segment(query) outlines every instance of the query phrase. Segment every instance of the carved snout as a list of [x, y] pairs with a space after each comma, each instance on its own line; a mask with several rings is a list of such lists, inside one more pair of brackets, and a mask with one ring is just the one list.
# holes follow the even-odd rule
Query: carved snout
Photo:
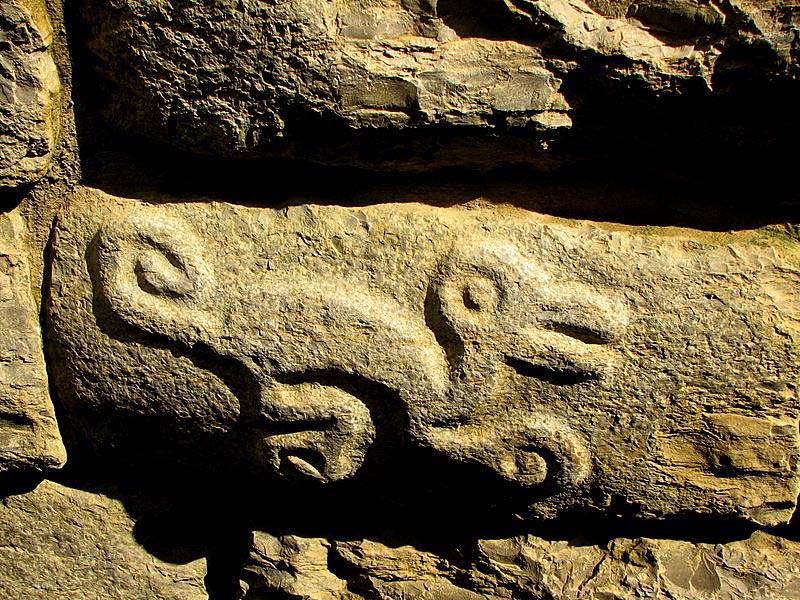
[[359, 399], [340, 389], [315, 383], [276, 386], [264, 415], [263, 428], [254, 430], [251, 446], [257, 462], [282, 475], [297, 478], [328, 482], [347, 478], [354, 474], [363, 463], [367, 450], [375, 439], [375, 429], [368, 409]]
[[570, 384], [604, 379], [612, 372], [616, 362], [616, 354], [608, 347], [621, 338], [627, 325], [626, 308], [618, 301], [602, 297], [585, 287], [574, 285], [565, 289], [544, 288], [537, 291], [540, 298], [538, 307], [519, 317], [520, 323], [529, 323], [515, 328], [510, 327], [503, 331], [502, 342], [505, 362], [520, 374], [539, 378], [549, 382]]
[[427, 439], [433, 448], [460, 462], [484, 466], [506, 481], [525, 488], [548, 484], [561, 488], [577, 485], [586, 480], [591, 471], [591, 458], [586, 442], [568, 426], [554, 417], [547, 415], [529, 415], [501, 422], [476, 424], [455, 428], [436, 428], [430, 430]]
[[601, 295], [587, 286], [574, 282], [559, 282], [534, 261], [524, 256], [514, 247], [502, 241], [486, 240], [451, 257], [433, 283], [442, 321], [465, 348], [464, 359], [479, 355], [480, 363], [505, 363], [524, 375], [555, 381], [562, 377], [570, 383], [602, 378], [612, 367], [614, 358], [605, 346], [619, 340], [627, 326], [627, 312], [623, 304], [615, 299]]

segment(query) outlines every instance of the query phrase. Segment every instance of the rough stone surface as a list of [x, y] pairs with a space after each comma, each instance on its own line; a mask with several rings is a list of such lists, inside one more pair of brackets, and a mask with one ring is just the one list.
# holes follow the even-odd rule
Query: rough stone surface
[[443, 468], [495, 487], [498, 498], [513, 492], [526, 498], [526, 515], [552, 517], [571, 507], [658, 517], [690, 513], [740, 517], [767, 525], [789, 521], [800, 489], [797, 398], [800, 270], [793, 247], [766, 247], [747, 235], [710, 236], [687, 230], [655, 235], [589, 223], [564, 222], [509, 207], [469, 206], [439, 209], [415, 204], [385, 204], [357, 209], [308, 205], [276, 209], [239, 207], [221, 203], [150, 204], [107, 196], [86, 188], [62, 215], [57, 228], [48, 317], [55, 380], [71, 427], [83, 431], [98, 452], [113, 451], [139, 459], [162, 452], [166, 460], [233, 461], [261, 475], [323, 483], [352, 478], [387, 432], [400, 433], [403, 443], [443, 460]]
[[746, 600], [755, 599], [786, 599], [800, 597], [800, 544], [760, 532], [740, 541], [716, 544], [653, 539], [614, 539], [606, 545], [586, 545], [563, 541], [549, 541], [533, 536], [481, 541], [461, 548], [450, 558], [408, 546], [392, 547], [371, 540], [345, 541], [279, 536], [257, 532], [241, 580], [242, 596], [248, 600], [277, 597], [311, 600], [354, 600], [362, 598], [392, 600], [412, 598], [436, 600], [509, 600], [517, 598], [588, 599], [658, 598]]
[[800, 400], [800, 231], [796, 152], [800, 131], [800, 8], [797, 0], [0, 0], [0, 210], [0, 276], [0, 599], [420, 600], [800, 600]]
[[29, 493], [5, 497], [0, 508], [0, 594], [3, 598], [58, 599], [68, 600], [106, 598], [110, 599], [189, 600], [208, 598], [204, 588], [205, 560], [200, 560], [180, 565], [167, 563], [152, 556], [136, 542], [133, 532], [133, 522], [118, 500], [45, 481]]
[[0, 214], [0, 321], [2, 325], [0, 332], [0, 474], [60, 467], [65, 462], [65, 454], [48, 389], [48, 381], [42, 349], [42, 339], [37, 310], [31, 292], [28, 259], [23, 240], [24, 224], [16, 213]]
[[57, 68], [50, 50], [53, 34], [47, 12], [42, 0], [1, 0], [0, 5], [0, 187], [16, 186], [37, 180], [46, 172], [52, 160], [60, 128], [60, 82]]
[[[133, 0], [115, 2], [84, 0], [82, 7], [96, 71], [109, 99], [104, 105], [108, 123], [117, 129], [189, 150], [221, 156], [289, 155], [327, 162], [409, 170], [461, 164], [488, 166], [504, 163], [527, 163], [546, 169], [570, 159], [572, 142], [599, 150], [605, 146], [630, 149], [647, 142], [642, 132], [682, 148], [709, 141], [693, 137], [715, 114], [707, 111], [709, 98], [739, 94], [757, 72], [764, 83], [754, 83], [756, 110], [777, 110], [780, 94], [766, 91], [765, 83], [791, 81], [797, 68], [797, 10], [791, 3], [708, 2], [688, 0], [595, 3], [600, 14], [579, 0], [471, 0], [315, 0], [220, 2]], [[722, 128], [738, 130], [743, 126], [739, 110]], [[643, 120], [664, 109], [657, 122]], [[795, 121], [787, 112], [781, 126]], [[712, 140], [719, 150], [719, 130]]]

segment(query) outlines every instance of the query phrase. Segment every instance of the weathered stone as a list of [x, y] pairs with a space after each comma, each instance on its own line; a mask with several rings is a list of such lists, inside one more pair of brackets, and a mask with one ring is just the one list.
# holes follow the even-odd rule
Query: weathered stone
[[288, 597], [306, 600], [354, 600], [364, 598], [386, 600], [413, 598], [437, 600], [510, 600], [516, 598], [600, 599], [647, 598], [748, 600], [752, 598], [785, 599], [800, 596], [800, 544], [760, 532], [746, 540], [717, 544], [651, 539], [616, 539], [601, 547], [565, 541], [549, 541], [533, 536], [481, 541], [472, 547], [462, 547], [451, 553], [458, 561], [407, 546], [393, 547], [369, 540], [343, 542], [287, 536], [278, 537], [258, 532], [241, 578], [244, 599]]
[[800, 228], [792, 178], [800, 129], [800, 0], [0, 0], [0, 202], [13, 212], [0, 215], [0, 599], [423, 600], [800, 600]]
[[149, 204], [111, 197], [88, 189], [74, 199], [57, 226], [48, 318], [55, 379], [70, 424], [85, 432], [100, 453], [113, 450], [138, 459], [236, 462], [259, 474], [328, 482], [352, 477], [385, 431], [399, 428], [406, 443], [449, 461], [448, 470], [489, 477], [499, 498], [513, 491], [527, 498], [531, 515], [552, 516], [574, 507], [657, 517], [689, 513], [737, 516], [770, 525], [790, 520], [800, 488], [797, 396], [800, 270], [796, 247], [760, 245], [755, 234], [708, 235], [697, 231], [657, 232], [555, 220], [510, 207], [473, 206], [438, 208], [414, 204], [386, 204], [362, 208], [299, 206], [281, 209], [239, 207], [220, 203]]
[[0, 214], [0, 320], [2, 327], [0, 334], [0, 474], [12, 471], [40, 470], [62, 466], [66, 459], [48, 390], [48, 381], [42, 349], [42, 339], [37, 310], [31, 292], [31, 285], [27, 254], [23, 246], [23, 222], [16, 213]]
[[184, 600], [208, 598], [204, 588], [205, 561], [201, 559], [181, 565], [167, 563], [152, 556], [136, 542], [133, 532], [133, 521], [118, 500], [45, 481], [30, 493], [6, 497], [0, 510], [0, 596], [5, 598], [63, 600], [107, 598], [111, 599]]
[[46, 172], [52, 160], [60, 128], [60, 80], [50, 49], [53, 34], [44, 3], [39, 0], [1, 0], [0, 5], [0, 186], [15, 186], [37, 180]]
[[[617, 17], [603, 16], [578, 0], [453, 2], [420, 2], [412, 0], [293, 0], [286, 2], [217, 2], [138, 0], [115, 2], [84, 0], [83, 9], [98, 73], [108, 91], [107, 121], [117, 129], [202, 153], [226, 156], [290, 155], [324, 162], [409, 170], [457, 164], [488, 166], [504, 163], [533, 164], [544, 169], [574, 158], [559, 142], [595, 148], [624, 145], [625, 131], [642, 132], [641, 114], [634, 103], [660, 110], [679, 98], [685, 112], [647, 124], [652, 135], [686, 148], [697, 131], [687, 124], [715, 93], [721, 72], [740, 62], [782, 82], [794, 62], [792, 30], [777, 12], [758, 9], [763, 25], [759, 28], [734, 3], [710, 4], [681, 0], [655, 0], [612, 11]], [[729, 128], [741, 127], [739, 112]]]
[[[347, 598], [347, 581], [330, 572], [328, 563], [331, 546], [327, 541], [319, 539], [306, 539], [293, 536], [275, 537], [268, 534], [257, 532], [253, 538], [253, 543], [248, 560], [243, 570], [241, 584], [243, 598], [260, 598], [267, 597], [271, 594], [282, 594], [286, 597], [302, 599], [329, 600]], [[276, 568], [277, 563], [289, 567], [284, 569]]]
[[590, 6], [602, 14], [613, 17], [631, 17], [660, 36], [666, 35], [675, 38], [696, 38], [705, 34], [717, 34], [736, 28], [740, 30], [741, 41], [766, 43], [787, 67], [797, 68], [796, 60], [791, 56], [792, 48], [797, 48], [798, 15], [795, 0], [732, 0], [721, 7], [714, 3], [700, 0], [587, 0]]

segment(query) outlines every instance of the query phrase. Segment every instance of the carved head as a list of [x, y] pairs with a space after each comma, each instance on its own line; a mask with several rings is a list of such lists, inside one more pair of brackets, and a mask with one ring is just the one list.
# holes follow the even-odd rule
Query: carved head
[[450, 347], [451, 388], [447, 408], [440, 413], [440, 422], [422, 429], [421, 438], [429, 445], [457, 459], [485, 465], [506, 480], [529, 488], [547, 482], [563, 487], [578, 484], [587, 478], [592, 467], [587, 442], [568, 424], [545, 409], [487, 415], [481, 406], [495, 406], [509, 371], [524, 378], [532, 378], [548, 386], [577, 385], [598, 381], [611, 372], [615, 361], [614, 353], [605, 346], [624, 331], [627, 321], [624, 305], [576, 282], [554, 282], [542, 265], [522, 255], [514, 245], [501, 240], [486, 239], [454, 249], [431, 282], [440, 340]]

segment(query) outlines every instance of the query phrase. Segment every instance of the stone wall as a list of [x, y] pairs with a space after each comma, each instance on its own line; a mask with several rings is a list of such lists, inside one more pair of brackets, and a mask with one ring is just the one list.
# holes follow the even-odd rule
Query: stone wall
[[0, 598], [304, 599], [800, 599], [800, 427], [800, 202], [795, 181], [800, 7], [788, 0], [711, 2], [706, 0], [589, 1], [571, 0], [158, 0], [0, 0]]

